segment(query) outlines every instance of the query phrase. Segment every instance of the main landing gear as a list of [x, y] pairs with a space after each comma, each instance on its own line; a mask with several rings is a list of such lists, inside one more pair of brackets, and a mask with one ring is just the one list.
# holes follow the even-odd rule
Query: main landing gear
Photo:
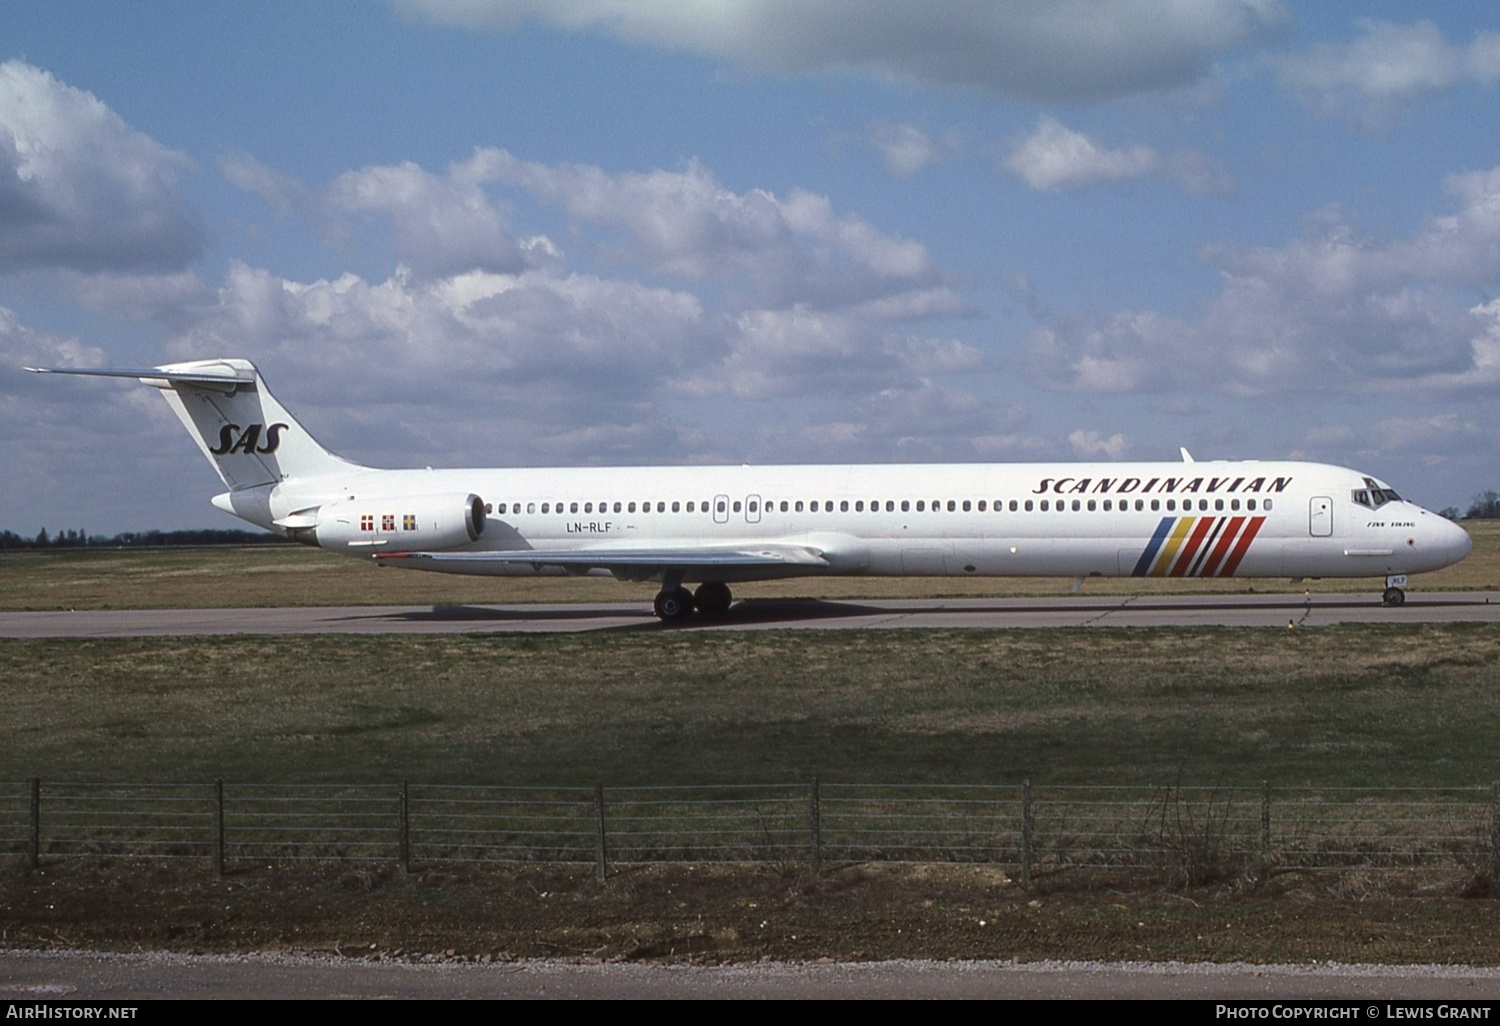
[[684, 621], [696, 611], [704, 617], [715, 618], [726, 614], [732, 602], [732, 595], [728, 586], [722, 582], [704, 582], [693, 593], [678, 583], [668, 582], [654, 599], [654, 613], [664, 622], [672, 623]]

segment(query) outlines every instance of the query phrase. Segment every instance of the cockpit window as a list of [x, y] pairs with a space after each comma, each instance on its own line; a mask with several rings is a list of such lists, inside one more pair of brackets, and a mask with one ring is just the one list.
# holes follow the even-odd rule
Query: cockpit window
[[1364, 483], [1367, 487], [1353, 490], [1351, 497], [1355, 504], [1371, 509], [1377, 509], [1386, 504], [1392, 502], [1400, 501], [1400, 496], [1392, 489], [1379, 487], [1373, 479], [1365, 478]]

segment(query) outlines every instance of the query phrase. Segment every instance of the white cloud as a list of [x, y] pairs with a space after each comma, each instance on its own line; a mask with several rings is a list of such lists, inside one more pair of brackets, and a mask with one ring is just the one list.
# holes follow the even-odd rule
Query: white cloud
[[609, 257], [620, 262], [645, 260], [651, 272], [694, 281], [747, 279], [756, 287], [759, 302], [778, 308], [801, 304], [828, 306], [860, 302], [913, 288], [930, 289], [937, 283], [937, 272], [925, 245], [885, 233], [854, 214], [836, 214], [828, 197], [794, 188], [784, 198], [757, 188], [739, 194], [724, 187], [710, 172], [694, 162], [682, 171], [608, 173], [597, 166], [525, 162], [500, 149], [482, 149], [454, 172], [476, 181], [491, 181], [522, 189], [539, 202], [564, 209], [580, 228], [623, 233], [623, 239], [595, 241]]
[[937, 5], [921, 0], [827, 0], [812, 4], [797, 0], [618, 0], [393, 0], [397, 9], [444, 24], [489, 31], [512, 32], [529, 22], [569, 31], [609, 35], [626, 42], [708, 55], [759, 70], [790, 74], [853, 70], [945, 87], [970, 88], [1027, 100], [1083, 104], [1198, 83], [1224, 54], [1262, 38], [1287, 20], [1287, 8], [1277, 0], [1056, 0], [961, 0]]
[[295, 179], [279, 172], [246, 153], [236, 151], [223, 154], [218, 162], [225, 177], [234, 187], [258, 197], [280, 213], [311, 212], [315, 202], [305, 186]]
[[1320, 114], [1345, 118], [1364, 128], [1382, 128], [1405, 107], [1463, 84], [1488, 85], [1500, 78], [1500, 32], [1478, 32], [1467, 46], [1449, 43], [1436, 25], [1426, 20], [1404, 25], [1369, 19], [1359, 21], [1360, 36], [1348, 43], [1320, 45], [1307, 52], [1281, 58], [1276, 65], [1279, 84]]
[[913, 178], [928, 166], [952, 159], [962, 148], [960, 141], [951, 133], [941, 139], [934, 139], [926, 132], [915, 126], [904, 124], [877, 123], [868, 130], [865, 139], [880, 155], [888, 171], [899, 178]]
[[1033, 132], [1022, 140], [1002, 162], [1002, 167], [1019, 176], [1033, 188], [1042, 191], [1074, 191], [1150, 177], [1175, 180], [1190, 194], [1225, 193], [1232, 190], [1226, 177], [1205, 154], [1188, 150], [1165, 156], [1149, 146], [1137, 145], [1115, 148], [1104, 147], [1083, 133], [1069, 128], [1052, 117], [1042, 116]]
[[[200, 488], [194, 497], [201, 502], [203, 487], [214, 473], [203, 463], [199, 480], [183, 474], [184, 461], [196, 458], [193, 447], [164, 403], [153, 392], [133, 383], [26, 373], [21, 367], [99, 367], [111, 362], [104, 351], [70, 336], [34, 331], [13, 310], [0, 306], [0, 440], [0, 469], [7, 483], [0, 491], [0, 526], [29, 536], [41, 528], [113, 532], [124, 527], [173, 527], [183, 521], [162, 519], [143, 511], [165, 492]], [[140, 485], [145, 479], [163, 483], [148, 494]], [[202, 518], [193, 510], [189, 524]]]
[[137, 273], [180, 269], [198, 258], [206, 235], [198, 214], [180, 196], [177, 182], [194, 168], [191, 160], [129, 127], [94, 95], [65, 85], [49, 73], [13, 59], [0, 64], [0, 272], [60, 267], [87, 272], [114, 271]]
[[1043, 116], [1035, 130], [1005, 160], [1004, 165], [1036, 189], [1046, 191], [1071, 191], [1095, 185], [1139, 178], [1156, 173], [1161, 166], [1161, 157], [1149, 147], [1139, 146], [1113, 150], [1100, 147], [1084, 134], [1067, 128], [1055, 119]]
[[1500, 385], [1500, 337], [1495, 326], [1500, 305], [1464, 301], [1472, 287], [1489, 287], [1500, 275], [1500, 168], [1449, 177], [1444, 188], [1457, 201], [1454, 212], [1430, 219], [1410, 237], [1384, 240], [1365, 237], [1335, 213], [1325, 213], [1317, 232], [1277, 246], [1206, 251], [1223, 275], [1223, 287], [1195, 319], [1137, 310], [1098, 317], [1051, 319], [1028, 340], [1033, 373], [1054, 387], [1100, 392], [1157, 392], [1205, 390], [1242, 395], [1309, 391], [1357, 393], [1372, 390], [1433, 395]]
[[1116, 433], [1106, 438], [1096, 431], [1079, 429], [1068, 434], [1068, 441], [1077, 455], [1088, 458], [1094, 458], [1102, 455], [1115, 460], [1121, 459], [1130, 447], [1124, 434]]
[[1473, 452], [1488, 452], [1494, 448], [1492, 433], [1488, 436], [1480, 424], [1474, 420], [1455, 413], [1439, 413], [1425, 416], [1401, 416], [1382, 419], [1374, 425], [1373, 432], [1376, 441], [1383, 449], [1399, 452], [1424, 452], [1442, 451], [1455, 456]]
[[528, 266], [526, 253], [509, 232], [507, 223], [478, 182], [472, 181], [461, 164], [445, 175], [436, 175], [408, 162], [400, 165], [368, 167], [340, 175], [328, 189], [328, 200], [334, 209], [343, 213], [385, 215], [393, 225], [392, 246], [402, 260], [424, 276], [434, 277], [474, 270], [517, 272]]

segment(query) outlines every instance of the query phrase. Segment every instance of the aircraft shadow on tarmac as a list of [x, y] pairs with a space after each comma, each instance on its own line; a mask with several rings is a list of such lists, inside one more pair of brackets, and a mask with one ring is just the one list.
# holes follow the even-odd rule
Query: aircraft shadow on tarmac
[[[1165, 613], [1252, 609], [1267, 612], [1279, 610], [1304, 613], [1313, 607], [1328, 609], [1360, 608], [1380, 605], [1379, 597], [1259, 596], [1227, 596], [1217, 600], [1187, 600], [1138, 604], [1136, 596], [1101, 599], [975, 602], [967, 599], [951, 604], [936, 598], [929, 604], [875, 605], [809, 597], [740, 599], [723, 615], [709, 619], [694, 617], [675, 623], [664, 623], [653, 617], [648, 605], [602, 609], [596, 605], [531, 607], [524, 606], [437, 605], [428, 610], [382, 613], [368, 618], [415, 622], [562, 622], [638, 616], [640, 622], [602, 626], [600, 630], [623, 631], [692, 629], [785, 622], [920, 615], [943, 612], [989, 616], [1025, 617], [1043, 615], [1103, 616], [1128, 610]], [[1464, 604], [1452, 601], [1418, 599], [1414, 596], [1406, 605], [1443, 606]]]

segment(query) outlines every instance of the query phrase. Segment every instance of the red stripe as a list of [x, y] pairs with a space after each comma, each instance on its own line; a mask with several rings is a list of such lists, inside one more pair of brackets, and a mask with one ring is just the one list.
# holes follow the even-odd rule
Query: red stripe
[[1250, 519], [1233, 552], [1220, 570], [1218, 576], [1232, 576], [1246, 553], [1250, 545], [1266, 518], [1261, 516]]
[[1180, 555], [1169, 576], [1184, 576], [1198, 548], [1212, 526], [1215, 518], [1209, 517], [1202, 517], [1199, 521]]
[[1205, 562], [1199, 576], [1207, 577], [1214, 576], [1214, 571], [1229, 550], [1245, 518], [1241, 517], [1233, 517], [1229, 521], [1227, 526], [1210, 556]]

